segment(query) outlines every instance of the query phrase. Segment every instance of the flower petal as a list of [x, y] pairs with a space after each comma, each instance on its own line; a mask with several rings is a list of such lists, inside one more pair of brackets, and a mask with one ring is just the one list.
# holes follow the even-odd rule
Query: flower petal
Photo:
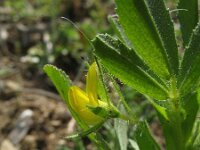
[[97, 94], [97, 76], [96, 63], [93, 63], [89, 68], [89, 69], [86, 79], [86, 92], [88, 95], [89, 99], [93, 105], [97, 106], [98, 105]]
[[70, 87], [69, 92], [69, 102], [73, 109], [75, 110], [79, 110], [85, 107], [89, 104], [89, 98], [88, 98], [86, 93], [79, 88], [75, 86], [71, 86], [73, 87]]
[[104, 120], [103, 119], [103, 118], [97, 115], [96, 115], [88, 109], [88, 105], [92, 105], [90, 100], [89, 99], [89, 98], [86, 93], [79, 88], [75, 86], [72, 86], [69, 90], [69, 94], [68, 92], [69, 98], [69, 102], [72, 108], [77, 114], [80, 118], [81, 119], [87, 123], [89, 125], [94, 125]]

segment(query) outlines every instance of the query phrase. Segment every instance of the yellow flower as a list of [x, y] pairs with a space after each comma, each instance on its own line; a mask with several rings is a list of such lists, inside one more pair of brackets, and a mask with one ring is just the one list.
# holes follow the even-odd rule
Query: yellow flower
[[72, 108], [82, 120], [89, 125], [95, 125], [103, 121], [105, 119], [93, 113], [88, 107], [88, 106], [95, 107], [107, 107], [107, 103], [106, 103], [102, 101], [98, 100], [97, 95], [97, 78], [96, 63], [93, 63], [89, 68], [89, 70], [86, 79], [86, 92], [75, 86], [70, 87], [68, 95], [69, 97], [69, 103]]

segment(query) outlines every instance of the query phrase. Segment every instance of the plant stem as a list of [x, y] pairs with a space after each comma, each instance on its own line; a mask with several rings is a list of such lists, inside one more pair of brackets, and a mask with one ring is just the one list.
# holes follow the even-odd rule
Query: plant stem
[[172, 132], [171, 134], [171, 138], [174, 139], [173, 146], [174, 150], [185, 150], [186, 148], [185, 146], [186, 144], [184, 140], [184, 135], [182, 129], [182, 124], [183, 116], [181, 115], [181, 111], [180, 102], [179, 93], [177, 89], [176, 78], [174, 77], [172, 77], [170, 83], [171, 81], [171, 90], [169, 94], [170, 96], [171, 101], [170, 101], [171, 106], [171, 110], [169, 112], [169, 116], [170, 122], [169, 124]]
[[182, 128], [182, 118], [180, 112], [180, 110], [179, 109], [175, 109], [172, 113], [171, 117], [170, 118], [172, 128], [173, 134], [172, 133], [173, 137], [172, 137], [174, 140], [174, 145], [176, 150], [185, 150], [185, 144], [186, 144], [184, 140]]

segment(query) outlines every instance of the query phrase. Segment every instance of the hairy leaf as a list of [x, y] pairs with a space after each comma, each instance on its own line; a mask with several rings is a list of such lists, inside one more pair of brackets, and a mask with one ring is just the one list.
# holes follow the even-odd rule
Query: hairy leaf
[[200, 41], [200, 24], [198, 24], [192, 35], [190, 42], [187, 48], [186, 48], [182, 63], [181, 62], [181, 66], [180, 75], [178, 81], [179, 81], [178, 84], [182, 95], [185, 95], [191, 91], [198, 83], [198, 82], [200, 75]]
[[68, 100], [68, 92], [70, 85], [71, 87], [71, 82], [69, 78], [65, 73], [65, 72], [60, 69], [56, 68], [55, 66], [51, 65], [50, 66], [49, 64], [44, 66], [44, 70], [55, 86], [58, 92], [62, 98], [67, 104]]
[[[127, 50], [127, 47], [123, 45], [123, 44], [116, 40], [111, 40], [109, 37], [106, 41], [106, 35], [98, 35], [94, 41], [93, 42], [95, 48], [95, 52], [96, 54], [100, 59], [103, 65], [107, 68], [110, 73], [114, 75], [118, 78], [123, 82], [134, 88], [140, 92], [144, 94], [146, 94], [154, 98], [159, 100], [163, 100], [168, 98], [167, 90], [154, 79], [150, 76], [143, 70], [139, 67], [138, 68], [137, 63], [132, 62], [126, 57], [128, 53], [132, 55], [131, 51]], [[132, 60], [135, 61], [137, 60]]]
[[47, 64], [47, 65], [44, 66], [44, 70], [47, 74], [49, 78], [50, 78], [57, 90], [60, 95], [67, 105], [67, 106], [71, 113], [78, 123], [82, 128], [86, 129], [88, 128], [86, 124], [82, 121], [76, 113], [77, 112], [74, 112], [69, 103], [68, 96], [68, 92], [70, 85], [71, 87], [71, 82], [69, 78], [65, 73], [65, 72], [52, 65]]
[[150, 13], [157, 28], [159, 36], [160, 36], [161, 40], [162, 43], [164, 47], [169, 61], [170, 67], [175, 75], [179, 74], [178, 73], [179, 62], [178, 57], [178, 48], [176, 42], [174, 28], [172, 21], [170, 17], [169, 12], [166, 8], [163, 0], [145, 0], [147, 4], [148, 9]]
[[169, 77], [171, 70], [169, 66], [169, 64], [166, 53], [160, 40], [160, 38], [156, 30], [156, 28], [145, 4], [144, 0], [116, 0], [117, 8], [117, 12], [119, 16], [119, 20], [124, 29], [125, 33], [132, 44], [136, 52], [145, 62], [157, 75], [165, 79], [169, 79]]
[[111, 23], [112, 26], [115, 30], [118, 36], [121, 40], [125, 42], [125, 44], [129, 47], [131, 47], [131, 43], [128, 39], [124, 32], [124, 30], [122, 26], [119, 22], [118, 18], [117, 18], [113, 16], [109, 16], [108, 18], [110, 23]]
[[190, 40], [190, 38], [192, 34], [193, 29], [194, 29], [198, 22], [198, 0], [179, 0], [178, 9], [180, 9], [178, 13], [178, 17], [180, 22], [181, 28], [183, 39], [184, 44], [186, 47]]

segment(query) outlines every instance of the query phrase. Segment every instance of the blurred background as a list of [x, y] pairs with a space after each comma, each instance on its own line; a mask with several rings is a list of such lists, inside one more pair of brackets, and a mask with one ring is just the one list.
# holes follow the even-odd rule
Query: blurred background
[[[88, 62], [91, 55], [91, 46], [88, 41], [83, 35], [82, 32], [86, 35], [89, 40], [93, 39], [97, 33], [108, 33], [114, 36], [114, 30], [109, 24], [107, 16], [115, 14], [114, 10], [115, 6], [113, 0], [14, 0], [0, 0], [0, 150], [43, 150], [94, 149], [89, 140], [85, 138], [78, 140], [67, 141], [62, 138], [68, 135], [74, 133], [76, 128], [75, 122], [71, 117], [65, 105], [57, 94], [55, 89], [44, 73], [42, 69], [45, 64], [49, 63], [63, 69], [79, 87], [84, 87], [84, 80], [86, 71], [84, 63]], [[122, 90], [127, 101], [133, 106], [136, 113], [144, 116], [148, 114], [148, 120], [154, 120], [154, 112], [150, 106], [139, 93], [123, 85]], [[117, 146], [113, 141], [116, 141], [115, 132], [110, 128], [113, 124], [108, 122], [102, 130], [102, 133], [112, 147]], [[162, 134], [159, 127], [158, 123], [152, 122], [152, 128], [157, 130], [155, 130], [158, 137]], [[77, 27], [68, 21], [60, 18], [65, 17], [72, 21]], [[162, 144], [162, 139], [159, 140]]]
[[[65, 149], [69, 148], [74, 149], [77, 147], [90, 147], [89, 142], [85, 140], [85, 146], [77, 146], [81, 143], [67, 141], [63, 140], [64, 136], [74, 133], [75, 122], [71, 117], [65, 105], [56, 93], [55, 89], [42, 70], [43, 66], [48, 63], [53, 64], [69, 73], [71, 79], [78, 81], [77, 84], [82, 84], [81, 77], [83, 81], [85, 76], [81, 76], [85, 73], [82, 65], [91, 54], [91, 47], [86, 39], [81, 33], [82, 31], [89, 39], [93, 39], [97, 33], [113, 33], [113, 30], [108, 26], [107, 16], [114, 13], [114, 4], [112, 0], [15, 0], [0, 0], [0, 150], [13, 150], [18, 149], [27, 150], [42, 149], [46, 150]], [[62, 19], [62, 16], [71, 20], [81, 30], [79, 31], [70, 23]]]

